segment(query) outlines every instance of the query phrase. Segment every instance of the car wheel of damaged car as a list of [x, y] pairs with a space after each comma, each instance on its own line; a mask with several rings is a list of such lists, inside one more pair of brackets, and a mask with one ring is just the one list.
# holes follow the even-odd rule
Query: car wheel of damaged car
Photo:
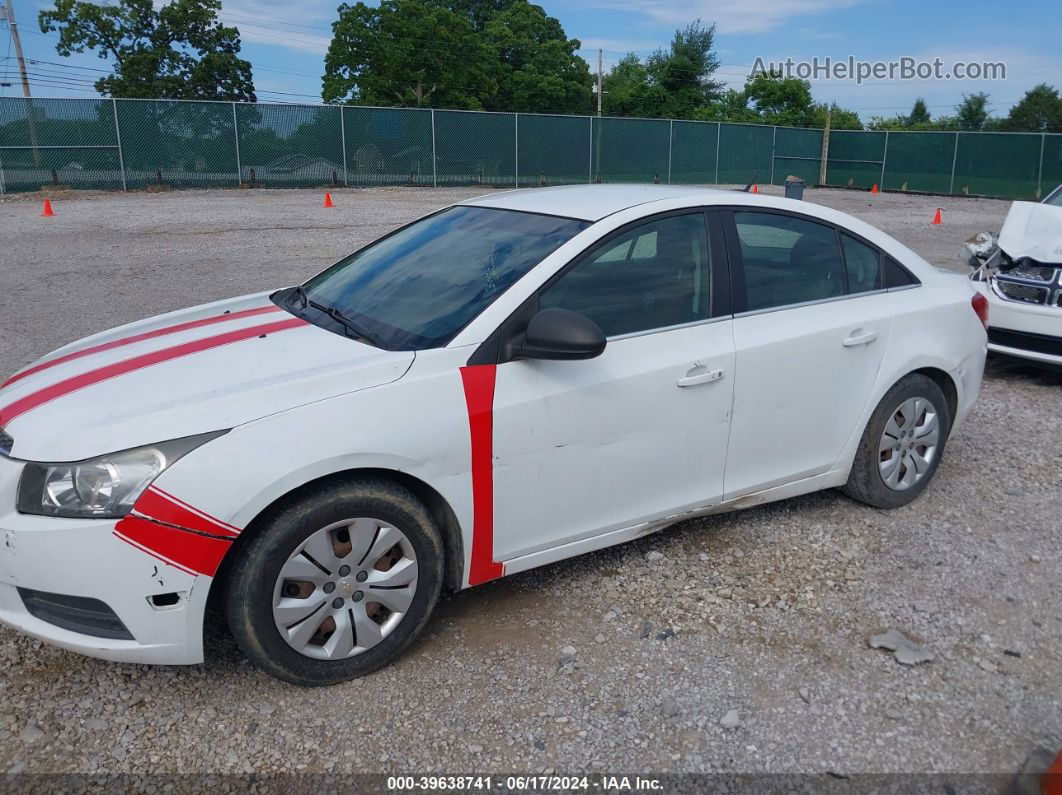
[[423, 629], [437, 600], [442, 581], [443, 551], [440, 535], [424, 505], [408, 490], [384, 480], [361, 479], [326, 483], [305, 492], [275, 511], [255, 532], [248, 544], [239, 551], [228, 586], [226, 610], [230, 627], [241, 648], [255, 664], [279, 678], [301, 685], [331, 684], [367, 674], [393, 661]]
[[879, 403], [866, 428], [844, 491], [854, 499], [879, 508], [896, 508], [910, 503], [927, 487], [939, 464], [951, 426], [951, 420], [946, 399], [939, 386], [925, 375], [911, 374], [894, 385]]

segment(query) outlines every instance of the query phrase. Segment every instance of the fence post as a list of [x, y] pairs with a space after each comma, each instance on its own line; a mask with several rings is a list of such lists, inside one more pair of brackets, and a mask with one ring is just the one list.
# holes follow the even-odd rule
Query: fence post
[[885, 140], [883, 152], [883, 157], [881, 167], [881, 175], [879, 185], [879, 190], [885, 190], [884, 182], [884, 178], [886, 170], [886, 165], [889, 136], [889, 131], [885, 130]]
[[519, 139], [518, 124], [519, 114], [514, 112], [514, 161], [515, 183], [515, 187], [519, 189]]
[[772, 144], [772, 159], [769, 184], [774, 185], [775, 169], [776, 150], [777, 134], [778, 127], [773, 125]]
[[957, 157], [958, 145], [960, 133], [956, 131], [955, 136], [955, 143], [953, 153], [953, 160], [951, 170], [951, 174], [949, 186], [949, 194], [954, 194], [954, 186]]
[[338, 107], [340, 115], [341, 129], [342, 162], [343, 166], [344, 182], [345, 187], [349, 187], [348, 176], [347, 151], [345, 137], [345, 108], [341, 103]]
[[0, 196], [5, 195], [5, 177], [3, 168], [2, 157], [0, 157]]
[[[1036, 198], [1039, 201], [1042, 197], [1042, 175], [1045, 147], [1046, 133], [1041, 133], [1041, 144], [1038, 174], [1038, 180]], [[0, 167], [0, 175], [2, 175], [2, 167]], [[2, 179], [0, 179], [0, 185], [2, 185]]]
[[430, 109], [431, 125], [432, 156], [433, 164], [433, 187], [438, 188], [437, 173], [436, 137], [435, 120], [435, 113], [434, 109]]
[[671, 184], [672, 178], [672, 158], [673, 136], [673, 125], [674, 121], [672, 118], [669, 122], [669, 136], [668, 159], [668, 165], [667, 180], [668, 184]]
[[236, 104], [233, 100], [232, 105], [232, 112], [234, 127], [234, 132], [235, 148], [237, 171], [237, 188], [242, 184], [242, 168], [240, 152], [238, 126]]
[[118, 152], [122, 185], [123, 192], [127, 191], [127, 183], [124, 160], [117, 109], [116, 99], [112, 97], [112, 106], [115, 128]]
[[714, 184], [719, 185], [719, 159], [720, 151], [721, 129], [721, 122], [717, 122], [717, 139], [715, 155], [715, 177]]

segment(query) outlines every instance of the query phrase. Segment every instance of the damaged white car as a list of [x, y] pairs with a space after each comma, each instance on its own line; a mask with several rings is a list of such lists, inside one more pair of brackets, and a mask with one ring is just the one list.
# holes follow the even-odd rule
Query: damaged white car
[[967, 242], [963, 254], [974, 271], [971, 277], [977, 287], [989, 300], [989, 351], [1062, 367], [1062, 185], [1039, 203], [1018, 201], [1013, 203], [998, 235], [982, 232]]

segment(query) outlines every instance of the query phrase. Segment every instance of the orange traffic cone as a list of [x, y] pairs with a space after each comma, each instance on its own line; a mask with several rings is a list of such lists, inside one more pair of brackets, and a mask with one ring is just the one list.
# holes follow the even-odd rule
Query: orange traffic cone
[[330, 193], [326, 193], [323, 206], [326, 208], [330, 208], [334, 207]]
[[754, 184], [751, 189], [751, 193], [757, 194], [759, 193], [758, 186]]
[[43, 210], [41, 215], [44, 217], [52, 217], [56, 214], [53, 211], [50, 200], [46, 198], [43, 204]]
[[937, 208], [935, 215], [932, 222], [933, 225], [938, 225], [942, 224], [941, 208]]
[[1062, 752], [1061, 750], [1054, 762], [1042, 776], [1040, 783], [1040, 790], [1043, 795], [1062, 795]]
[[871, 189], [870, 193], [875, 194], [879, 193], [878, 183], [874, 183]]

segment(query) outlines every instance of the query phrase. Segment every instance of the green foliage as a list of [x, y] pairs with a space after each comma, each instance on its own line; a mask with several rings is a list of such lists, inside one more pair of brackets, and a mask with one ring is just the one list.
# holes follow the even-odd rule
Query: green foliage
[[1001, 128], [1009, 131], [1062, 133], [1062, 98], [1057, 90], [1045, 83], [1041, 83], [1030, 90], [1026, 94], [1010, 111], [1009, 116], [1001, 123]]
[[100, 58], [113, 61], [114, 73], [96, 81], [95, 87], [102, 95], [122, 98], [255, 100], [250, 63], [238, 57], [241, 47], [238, 29], [219, 24], [220, 0], [175, 0], [156, 8], [150, 0], [115, 0], [114, 4], [101, 5], [77, 0], [56, 0], [54, 8], [39, 12], [41, 32], [59, 32], [57, 52], [64, 56], [89, 50], [97, 51]]
[[586, 113], [590, 111], [592, 77], [586, 62], [575, 53], [582, 44], [576, 39], [568, 39], [559, 21], [545, 14], [543, 9], [524, 0], [517, 0], [493, 16], [484, 27], [483, 36], [494, 60], [493, 76], [497, 87], [493, 96], [482, 98], [484, 106], [493, 110], [529, 112]]
[[632, 52], [612, 67], [604, 81], [604, 103], [609, 115], [621, 115], [686, 119], [699, 118], [705, 106], [720, 99], [723, 84], [711, 79], [720, 64], [712, 49], [715, 32], [715, 25], [705, 28], [698, 19], [684, 29], [676, 30], [669, 49], [658, 49], [643, 62]]
[[764, 124], [795, 127], [825, 128], [828, 119], [832, 129], [864, 129], [857, 112], [840, 108], [837, 104], [813, 103], [810, 82], [793, 78], [785, 78], [779, 73], [760, 72], [748, 81], [742, 91], [729, 90], [713, 103], [700, 109], [695, 117], [702, 120]]
[[962, 100], [956, 107], [956, 127], [962, 131], [980, 131], [985, 129], [988, 119], [988, 94], [983, 91], [969, 95], [964, 94]]
[[586, 62], [576, 56], [580, 41], [567, 38], [559, 22], [526, 0], [489, 3], [443, 3], [418, 0], [385, 0], [377, 8], [361, 3], [341, 5], [326, 58], [322, 97], [329, 102], [349, 101], [372, 105], [520, 111], [587, 113], [590, 108], [591, 77]]
[[339, 5], [337, 21], [333, 23], [333, 38], [325, 57], [325, 73], [322, 80], [322, 95], [326, 102], [348, 101], [369, 105], [481, 109], [481, 95], [493, 93], [495, 87], [491, 73], [489, 48], [467, 19], [445, 8], [427, 5], [417, 0], [385, 0], [376, 8], [361, 3]]
[[924, 99], [920, 98], [916, 99], [911, 111], [907, 118], [907, 126], [912, 129], [923, 129], [930, 125], [932, 120]]

